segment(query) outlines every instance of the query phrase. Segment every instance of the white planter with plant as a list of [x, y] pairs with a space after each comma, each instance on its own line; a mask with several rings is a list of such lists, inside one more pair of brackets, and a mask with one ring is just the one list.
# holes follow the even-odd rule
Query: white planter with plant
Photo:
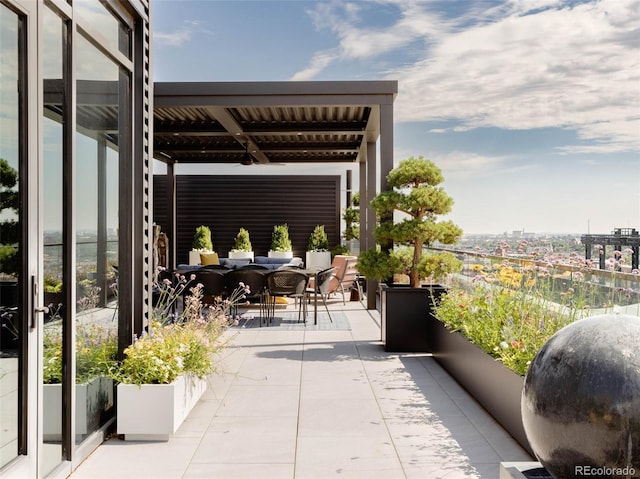
[[273, 229], [272, 235], [271, 248], [268, 253], [268, 257], [273, 258], [285, 258], [283, 259], [293, 258], [292, 244], [289, 237], [288, 225], [286, 223], [281, 225], [275, 225]]
[[236, 236], [233, 249], [230, 250], [228, 256], [231, 259], [250, 259], [252, 262], [254, 259], [254, 254], [250, 240], [249, 233], [245, 228], [241, 228]]
[[191, 375], [179, 375], [175, 380], [168, 384], [118, 384], [117, 389], [118, 396], [117, 417], [117, 434], [123, 434], [125, 440], [147, 441], [168, 440], [170, 435], [176, 432], [189, 413], [207, 389], [207, 381]]
[[[224, 346], [222, 335], [231, 320], [229, 312], [248, 292], [247, 288], [239, 285], [224, 305], [204, 308], [202, 301], [202, 285], [191, 285], [191, 280], [182, 279], [176, 287], [154, 280], [154, 285], [159, 291], [159, 300], [153, 310], [148, 332], [144, 334], [124, 351], [125, 359], [110, 370], [110, 376], [120, 383], [117, 387], [117, 432], [130, 440], [166, 440], [180, 425], [206, 389], [208, 376], [215, 371], [215, 356]], [[184, 311], [177, 319], [172, 314], [174, 302], [188, 290], [192, 293], [186, 297]]]
[[325, 269], [331, 267], [331, 254], [329, 250], [329, 242], [323, 225], [316, 225], [309, 238], [308, 245], [308, 249], [306, 253], [306, 267], [309, 268]]
[[191, 251], [189, 253], [189, 265], [197, 265], [201, 264], [200, 253], [213, 253], [213, 246], [211, 236], [211, 231], [209, 227], [202, 225], [197, 227], [195, 232]]

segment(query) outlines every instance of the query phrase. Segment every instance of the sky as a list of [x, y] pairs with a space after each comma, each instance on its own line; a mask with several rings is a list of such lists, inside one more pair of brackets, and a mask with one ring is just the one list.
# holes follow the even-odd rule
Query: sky
[[[398, 80], [398, 93], [394, 106], [394, 165], [413, 155], [432, 159], [443, 171], [445, 191], [456, 201], [448, 218], [454, 221], [468, 234], [499, 234], [516, 230], [539, 233], [607, 233], [618, 227], [640, 229], [640, 0], [464, 0], [278, 1], [152, 0], [153, 81], [269, 81]], [[237, 169], [226, 170], [209, 165], [207, 174], [238, 174]], [[331, 174], [317, 167], [318, 173]]]

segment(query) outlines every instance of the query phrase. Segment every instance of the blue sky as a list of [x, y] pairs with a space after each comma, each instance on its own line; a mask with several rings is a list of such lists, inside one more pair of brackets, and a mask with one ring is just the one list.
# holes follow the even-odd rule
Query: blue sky
[[[606, 233], [617, 227], [640, 227], [640, 0], [561, 1], [551, 0], [437, 0], [307, 1], [218, 1], [156, 0], [152, 1], [154, 81], [233, 81], [398, 80], [399, 92], [395, 102], [394, 162], [419, 154], [434, 161], [443, 171], [446, 191], [456, 200], [450, 217], [468, 233], [500, 233], [515, 230], [562, 233]], [[208, 173], [237, 174], [239, 170], [209, 167]]]

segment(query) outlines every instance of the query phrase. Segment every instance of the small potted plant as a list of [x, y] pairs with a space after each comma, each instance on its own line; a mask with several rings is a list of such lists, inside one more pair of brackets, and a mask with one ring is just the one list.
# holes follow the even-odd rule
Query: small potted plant
[[[387, 175], [387, 183], [391, 189], [380, 193], [370, 202], [380, 222], [374, 229], [374, 237], [381, 246], [361, 253], [358, 260], [358, 271], [369, 279], [383, 280], [387, 283], [381, 285], [381, 328], [386, 351], [419, 351], [426, 352], [430, 350], [427, 318], [434, 302], [445, 289], [434, 282], [462, 267], [462, 263], [449, 253], [423, 253], [423, 249], [437, 242], [444, 244], [454, 244], [461, 235], [463, 230], [450, 221], [437, 221], [438, 216], [449, 213], [454, 201], [439, 185], [443, 182], [441, 170], [432, 162], [421, 157], [411, 158], [403, 161]], [[393, 214], [397, 210], [406, 216], [399, 222], [394, 222]], [[409, 284], [393, 284], [402, 275], [408, 276]], [[394, 249], [394, 244], [406, 247]]]
[[233, 248], [229, 252], [228, 256], [232, 259], [250, 259], [252, 262], [254, 259], [254, 254], [250, 240], [249, 232], [244, 228], [240, 228], [238, 233], [235, 238]]
[[345, 208], [342, 218], [345, 222], [344, 238], [347, 244], [348, 250], [353, 254], [358, 252], [356, 248], [359, 240], [359, 217], [360, 213], [359, 208], [359, 194], [353, 194], [352, 205]]
[[331, 263], [331, 254], [329, 250], [329, 242], [323, 225], [316, 225], [308, 240], [308, 246], [306, 254], [306, 264], [307, 268], [317, 268], [322, 269], [330, 267]]
[[280, 225], [275, 225], [272, 233], [271, 248], [268, 253], [268, 257], [273, 258], [293, 258], [292, 245], [289, 237], [288, 224], [282, 224]]
[[213, 246], [211, 236], [211, 231], [209, 227], [202, 225], [196, 228], [193, 240], [192, 249], [189, 253], [189, 265], [198, 265], [201, 263], [200, 256], [201, 253], [213, 253]]

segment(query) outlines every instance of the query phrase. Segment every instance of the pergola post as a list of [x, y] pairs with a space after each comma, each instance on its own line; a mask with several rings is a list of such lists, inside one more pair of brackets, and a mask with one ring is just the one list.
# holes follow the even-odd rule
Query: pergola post
[[[380, 134], [379, 138], [380, 150], [380, 185], [378, 191], [384, 191], [388, 190], [388, 186], [386, 177], [393, 168], [393, 102], [380, 105]], [[376, 169], [375, 144], [372, 145], [368, 144], [368, 155], [372, 149], [374, 161], [368, 158], [368, 165], [373, 171], [368, 171], [368, 183], [369, 187], [367, 201], [367, 206], [376, 194]], [[373, 280], [367, 280], [367, 309], [376, 309], [376, 298], [378, 287], [377, 281]], [[369, 247], [373, 247], [376, 243], [373, 239], [373, 229], [376, 223], [375, 213], [368, 207], [369, 215], [368, 213], [367, 235], [370, 240]], [[384, 248], [392, 247], [394, 245], [380, 245]]]
[[169, 257], [167, 264], [170, 269], [175, 270], [177, 266], [177, 245], [176, 198], [176, 184], [175, 167], [173, 163], [169, 163], [166, 165], [167, 187], [167, 221], [169, 245], [168, 251]]
[[[375, 241], [373, 237], [373, 232], [376, 222], [376, 218], [375, 213], [370, 206], [371, 201], [377, 193], [376, 185], [377, 167], [377, 155], [375, 142], [367, 142], [367, 149], [366, 174], [366, 197], [361, 197], [360, 208], [365, 210], [365, 223], [360, 225], [360, 236], [365, 239], [365, 247], [363, 248], [361, 243], [361, 251], [375, 246]], [[377, 280], [367, 278], [367, 309], [376, 309], [376, 298], [378, 286]]]

